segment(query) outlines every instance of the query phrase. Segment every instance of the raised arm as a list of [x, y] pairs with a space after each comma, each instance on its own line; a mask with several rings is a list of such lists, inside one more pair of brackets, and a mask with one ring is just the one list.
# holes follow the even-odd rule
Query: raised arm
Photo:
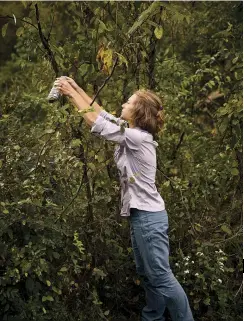
[[[88, 104], [90, 105], [93, 100], [84, 90], [80, 87], [79, 86], [72, 78], [66, 76], [64, 77], [68, 82], [80, 95], [87, 103]], [[94, 103], [91, 105], [93, 106], [95, 110], [98, 114], [103, 110], [95, 100]], [[61, 79], [62, 77], [61, 78], [57, 78], [57, 79]]]
[[[82, 95], [72, 86], [71, 85], [65, 77], [59, 77], [55, 82], [55, 84], [59, 90], [63, 94], [69, 97], [72, 104], [77, 107], [79, 111], [85, 111], [91, 107], [90, 104], [92, 100], [87, 94], [83, 91]], [[95, 121], [102, 110], [102, 108], [96, 103], [93, 106], [95, 110], [94, 112], [84, 112], [83, 117], [89, 126], [92, 126]]]
[[[81, 111], [88, 108], [91, 103], [93, 99], [81, 88], [79, 86], [72, 78], [68, 77], [64, 76], [66, 77], [61, 77], [56, 79], [55, 83], [63, 94], [69, 96], [72, 103]], [[92, 104], [93, 108], [94, 106], [95, 112], [90, 112], [83, 115], [84, 118], [88, 124], [88, 125], [92, 126], [93, 122], [95, 122], [97, 116], [99, 115], [106, 119], [116, 123], [118, 125], [120, 125], [125, 122], [124, 120], [120, 119], [109, 113], [102, 108], [100, 106], [96, 101]], [[71, 86], [73, 90], [68, 86], [64, 83], [67, 82]], [[59, 86], [62, 85], [62, 87]]]

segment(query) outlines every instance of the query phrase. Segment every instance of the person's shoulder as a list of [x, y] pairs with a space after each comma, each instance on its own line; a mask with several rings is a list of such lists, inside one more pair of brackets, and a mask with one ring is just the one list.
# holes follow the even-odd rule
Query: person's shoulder
[[158, 145], [158, 144], [154, 139], [152, 134], [146, 131], [144, 131], [143, 135], [143, 139], [142, 144], [149, 145], [153, 145], [151, 146], [157, 147]]

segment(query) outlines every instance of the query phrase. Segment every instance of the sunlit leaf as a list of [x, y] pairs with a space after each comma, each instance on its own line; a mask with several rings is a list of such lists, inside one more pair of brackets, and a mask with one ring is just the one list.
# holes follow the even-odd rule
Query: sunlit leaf
[[154, 33], [157, 39], [161, 39], [163, 35], [163, 30], [162, 26], [159, 26], [155, 28]]

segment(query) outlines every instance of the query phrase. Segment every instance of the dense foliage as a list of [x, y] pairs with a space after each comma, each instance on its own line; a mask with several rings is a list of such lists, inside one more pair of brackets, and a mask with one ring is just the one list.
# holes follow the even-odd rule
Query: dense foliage
[[135, 271], [127, 221], [120, 218], [120, 192], [117, 172], [113, 159], [114, 144], [94, 137], [80, 115], [65, 99], [50, 105], [46, 98], [56, 75], [69, 74], [92, 96], [108, 80], [96, 99], [106, 110], [119, 116], [122, 103], [138, 88], [150, 88], [164, 98], [166, 120], [164, 129], [158, 136], [158, 158], [157, 187], [165, 201], [169, 219], [170, 254], [171, 268], [187, 293], [196, 320], [218, 320], [239, 321], [242, 316], [242, 122], [242, 2], [197, 2], [132, 2], [105, 1], [101, 2], [0, 2], [1, 47], [0, 76], [1, 96], [0, 121], [0, 319], [10, 321], [29, 320], [42, 321], [46, 320], [107, 321], [139, 320], [139, 312], [144, 303], [144, 294]]

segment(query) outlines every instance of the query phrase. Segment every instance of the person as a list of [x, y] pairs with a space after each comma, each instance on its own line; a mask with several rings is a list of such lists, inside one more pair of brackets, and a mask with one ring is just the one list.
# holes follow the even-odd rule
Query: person
[[[135, 260], [137, 273], [142, 277], [146, 296], [146, 305], [142, 310], [141, 321], [163, 321], [165, 308], [167, 307], [173, 321], [194, 321], [186, 294], [172, 272], [169, 263], [168, 215], [165, 208], [165, 204], [155, 185], [156, 163], [156, 148], [158, 144], [154, 139], [158, 131], [162, 128], [164, 119], [161, 100], [155, 93], [149, 90], [137, 90], [122, 106], [121, 116], [117, 118], [107, 112], [94, 101], [94, 111], [89, 111], [83, 115], [93, 134], [118, 143], [115, 149], [114, 159], [120, 175], [121, 191], [121, 216], [129, 219], [132, 246]], [[92, 100], [70, 77], [56, 79], [56, 84], [61, 93], [70, 97], [71, 102], [81, 111], [87, 110]]]

